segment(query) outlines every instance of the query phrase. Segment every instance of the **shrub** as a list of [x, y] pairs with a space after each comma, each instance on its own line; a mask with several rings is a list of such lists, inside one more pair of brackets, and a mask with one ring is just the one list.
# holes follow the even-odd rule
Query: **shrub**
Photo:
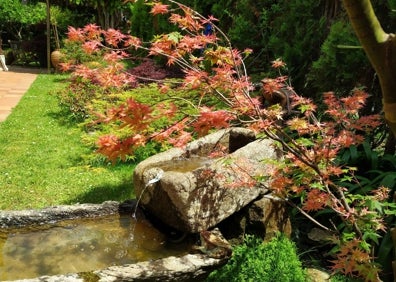
[[261, 281], [265, 282], [272, 281], [281, 281], [285, 282], [290, 281], [296, 282], [301, 281], [306, 281], [305, 274], [300, 261], [298, 257], [294, 243], [284, 235], [279, 235], [266, 243], [259, 239], [253, 236], [247, 236], [243, 244], [234, 248], [232, 257], [226, 265], [210, 274], [207, 281], [214, 281], [218, 282], [225, 281], [236, 281], [240, 282], [247, 281]]
[[[354, 176], [358, 181], [351, 179], [345, 179], [339, 184], [348, 189], [348, 192], [356, 196], [361, 195], [365, 195], [369, 193], [377, 187], [386, 187], [390, 189], [390, 197], [382, 201], [383, 206], [391, 205], [392, 197], [396, 192], [396, 155], [382, 154], [378, 150], [372, 149], [368, 142], [365, 142], [359, 146], [352, 146], [341, 153], [339, 157], [339, 161], [347, 166], [351, 166], [356, 167], [356, 172]], [[381, 278], [385, 281], [392, 281], [392, 262], [394, 258], [395, 251], [389, 228], [385, 231], [379, 232], [380, 236], [372, 238], [376, 242], [373, 252], [375, 258], [375, 262], [379, 264], [382, 269]], [[371, 206], [375, 206], [377, 212], [382, 214], [385, 225], [391, 227], [395, 226], [396, 218], [394, 214], [388, 214], [378, 205], [374, 202], [368, 201], [364, 205]], [[367, 237], [371, 236], [368, 233]]]
[[[361, 82], [366, 83], [365, 78], [371, 67], [362, 48], [359, 48], [359, 43], [350, 24], [342, 20], [340, 20], [333, 23], [328, 36], [321, 47], [321, 54], [319, 58], [313, 62], [311, 70], [308, 74], [308, 83], [316, 88], [317, 92], [320, 93], [331, 90], [337, 92], [346, 93], [351, 89], [359, 85], [355, 85]], [[339, 62], [343, 62], [341, 67]]]

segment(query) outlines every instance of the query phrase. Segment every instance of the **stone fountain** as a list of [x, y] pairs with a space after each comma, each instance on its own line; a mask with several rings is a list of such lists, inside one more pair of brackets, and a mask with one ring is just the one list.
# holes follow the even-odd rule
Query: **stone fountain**
[[[86, 204], [54, 207], [38, 210], [0, 212], [0, 236], [10, 230], [14, 231], [21, 227], [50, 225], [69, 220], [93, 218], [97, 219], [111, 215], [118, 217], [123, 214], [136, 221], [143, 220], [143, 224], [150, 226], [151, 234], [158, 234], [157, 227], [166, 227], [179, 233], [188, 234], [187, 238], [194, 238], [194, 243], [201, 242], [201, 246], [190, 248], [176, 255], [134, 263], [127, 263], [100, 268], [100, 269], [32, 278], [23, 281], [184, 281], [202, 281], [213, 270], [225, 264], [230, 255], [230, 244], [221, 236], [226, 235], [227, 239], [238, 237], [242, 234], [251, 233], [267, 239], [277, 231], [290, 233], [290, 224], [283, 202], [270, 194], [268, 190], [270, 170], [270, 162], [281, 157], [272, 141], [267, 139], [258, 139], [252, 131], [241, 128], [231, 128], [218, 131], [190, 143], [184, 148], [174, 148], [151, 157], [138, 164], [134, 171], [134, 187], [137, 198], [133, 203], [106, 202], [100, 205]], [[157, 247], [167, 241], [167, 234], [159, 234]], [[127, 232], [135, 233], [136, 222]], [[89, 248], [96, 247], [91, 242]], [[0, 272], [3, 263], [0, 259]]]
[[[174, 148], [151, 157], [138, 164], [134, 171], [134, 183], [135, 193], [140, 199], [138, 204], [165, 223], [178, 230], [189, 233], [194, 233], [210, 229], [228, 217], [237, 212], [254, 200], [268, 192], [267, 188], [270, 169], [269, 161], [279, 158], [281, 156], [270, 139], [256, 139], [255, 134], [250, 130], [242, 128], [232, 128], [218, 131], [192, 142], [185, 148]], [[147, 186], [151, 179], [159, 180]], [[263, 180], [259, 182], [253, 180], [259, 178]]]

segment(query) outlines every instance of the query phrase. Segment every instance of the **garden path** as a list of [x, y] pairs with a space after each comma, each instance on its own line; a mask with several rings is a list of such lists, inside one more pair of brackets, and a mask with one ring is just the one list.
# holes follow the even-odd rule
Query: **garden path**
[[21, 98], [27, 91], [36, 78], [38, 74], [43, 73], [47, 73], [46, 69], [29, 68], [25, 68], [16, 66], [8, 66], [8, 71], [2, 71], [0, 68], [0, 122], [4, 121], [8, 116], [12, 110], [18, 103]]

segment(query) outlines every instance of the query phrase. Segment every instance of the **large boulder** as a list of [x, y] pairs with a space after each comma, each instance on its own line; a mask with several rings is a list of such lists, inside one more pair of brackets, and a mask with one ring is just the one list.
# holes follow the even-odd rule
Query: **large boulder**
[[[134, 186], [139, 205], [168, 225], [184, 232], [194, 233], [206, 230], [214, 226], [224, 219], [241, 209], [259, 196], [268, 192], [265, 185], [268, 180], [270, 166], [264, 161], [276, 159], [280, 156], [272, 141], [268, 139], [257, 139], [252, 131], [241, 128], [232, 128], [216, 132], [188, 144], [184, 149], [174, 148], [151, 157], [138, 164], [134, 171]], [[268, 179], [258, 182], [254, 180], [258, 177], [262, 179]], [[221, 154], [221, 157], [210, 157]]]
[[292, 229], [287, 207], [288, 207], [287, 202], [271, 194], [267, 194], [255, 200], [240, 211], [235, 213], [218, 224], [217, 226], [226, 239], [233, 245], [242, 244], [246, 235], [246, 234], [253, 235], [266, 241], [268, 241], [279, 233], [282, 233], [289, 237], [291, 236]]

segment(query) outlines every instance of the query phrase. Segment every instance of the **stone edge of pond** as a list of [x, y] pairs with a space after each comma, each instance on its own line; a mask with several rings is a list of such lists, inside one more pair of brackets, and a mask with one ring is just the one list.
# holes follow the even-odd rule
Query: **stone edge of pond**
[[[177, 257], [173, 256], [157, 260], [141, 262], [134, 264], [115, 266], [89, 272], [73, 273], [49, 276], [42, 276], [30, 279], [12, 280], [7, 281], [43, 282], [44, 281], [52, 282], [59, 281], [71, 282], [78, 281], [163, 281], [203, 281], [206, 276], [212, 271], [223, 265], [227, 262], [226, 258], [217, 259], [209, 257], [203, 254], [186, 254], [188, 255]], [[0, 228], [14, 228], [23, 227], [29, 225], [39, 225], [48, 224], [64, 220], [79, 218], [90, 218], [130, 212], [134, 209], [135, 201], [132, 200], [121, 203], [114, 201], [107, 201], [100, 204], [87, 204], [65, 205], [50, 207], [42, 209], [37, 209], [13, 211], [0, 211]]]
[[92, 218], [120, 213], [121, 211], [121, 207], [126, 204], [115, 201], [107, 201], [100, 204], [87, 204], [65, 205], [56, 206], [39, 209], [0, 211], [0, 228], [16, 228], [31, 225], [38, 225], [49, 224], [60, 221], [65, 220], [79, 218]]
[[184, 256], [178, 257], [173, 256], [156, 260], [118, 266], [113, 266], [99, 270], [88, 272], [66, 274], [50, 276], [42, 276], [30, 279], [13, 280], [11, 281], [40, 282], [61, 282], [108, 281], [176, 281], [203, 281], [210, 272], [218, 268], [226, 263], [227, 259], [215, 259], [202, 254], [189, 254]]

